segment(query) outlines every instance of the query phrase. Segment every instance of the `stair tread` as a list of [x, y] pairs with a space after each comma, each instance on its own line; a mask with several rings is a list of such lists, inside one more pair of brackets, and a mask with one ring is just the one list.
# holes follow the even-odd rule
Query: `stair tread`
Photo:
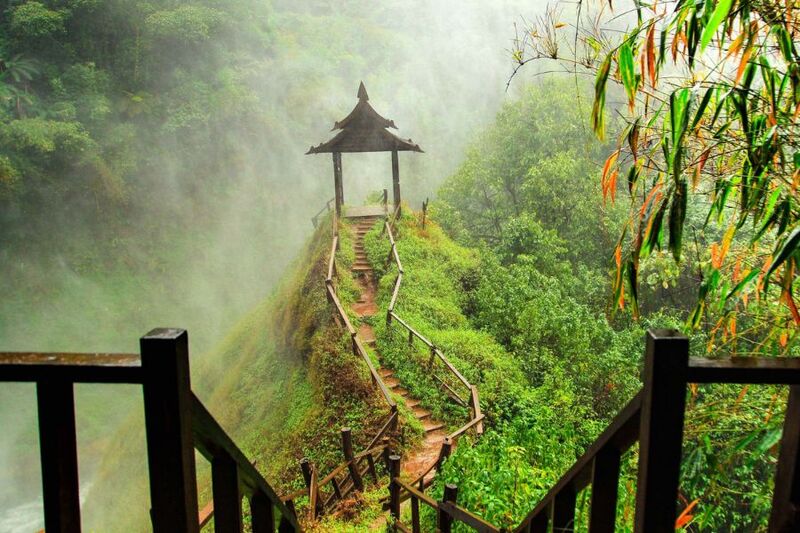
[[431, 420], [423, 420], [423, 428], [426, 433], [431, 433], [435, 431], [440, 430], [444, 428], [444, 424], [440, 422]]

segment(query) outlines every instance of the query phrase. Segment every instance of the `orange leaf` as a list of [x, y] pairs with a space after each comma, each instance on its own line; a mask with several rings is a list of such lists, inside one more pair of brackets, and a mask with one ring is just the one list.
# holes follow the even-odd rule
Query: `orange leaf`
[[779, 342], [781, 346], [785, 348], [788, 342], [788, 335], [786, 332], [782, 332], [779, 338]]
[[743, 53], [741, 61], [736, 74], [735, 84], [739, 83], [747, 66], [752, 50], [748, 49]]
[[608, 182], [609, 172], [617, 160], [621, 150], [618, 149], [611, 154], [606, 161], [603, 168], [601, 179], [601, 183], [604, 202], [609, 191]]
[[681, 528], [688, 524], [692, 521], [694, 517], [691, 513], [692, 509], [696, 506], [700, 499], [695, 499], [684, 509], [677, 519], [675, 525], [675, 529]]
[[649, 75], [652, 87], [655, 87], [656, 83], [656, 68], [655, 45], [655, 38], [654, 34], [655, 30], [655, 24], [652, 24], [648, 32], [645, 51], [647, 60], [647, 71]]

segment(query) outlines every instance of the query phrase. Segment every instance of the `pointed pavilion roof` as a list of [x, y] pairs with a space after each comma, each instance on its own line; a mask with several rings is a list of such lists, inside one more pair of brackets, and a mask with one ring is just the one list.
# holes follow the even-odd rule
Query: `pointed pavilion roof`
[[369, 103], [369, 97], [362, 81], [357, 94], [359, 101], [349, 115], [342, 120], [335, 123], [332, 131], [341, 130], [331, 140], [310, 148], [307, 154], [341, 152], [415, 151], [422, 152], [421, 148], [410, 139], [403, 139], [388, 131], [387, 128], [397, 129], [393, 121], [379, 115]]

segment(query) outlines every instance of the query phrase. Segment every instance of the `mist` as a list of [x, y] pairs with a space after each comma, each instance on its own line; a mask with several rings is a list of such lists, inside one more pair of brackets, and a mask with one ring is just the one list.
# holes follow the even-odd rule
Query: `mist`
[[[84, 352], [138, 351], [138, 338], [153, 327], [174, 326], [188, 329], [193, 362], [200, 360], [246, 310], [267, 297], [312, 231], [311, 218], [333, 194], [331, 157], [304, 155], [309, 147], [331, 138], [330, 128], [354, 107], [359, 82], [364, 81], [374, 109], [397, 124], [400, 137], [414, 139], [426, 152], [400, 154], [400, 181], [404, 199], [415, 210], [461, 162], [466, 144], [492, 119], [504, 100], [534, 74], [531, 68], [506, 93], [514, 24], [544, 11], [546, 3], [536, 1], [340, 2], [275, 0], [271, 5], [243, 1], [257, 7], [248, 21], [243, 10], [233, 10], [203, 46], [226, 48], [225, 54], [209, 54], [217, 83], [236, 85], [219, 100], [204, 97], [192, 108], [194, 93], [187, 92], [167, 115], [147, 118], [161, 133], [151, 138], [143, 126], [119, 143], [138, 157], [119, 171], [121, 193], [113, 200], [98, 200], [96, 191], [60, 189], [27, 203], [15, 196], [14, 188], [3, 190], [0, 238], [0, 344], [3, 350], [50, 350]], [[42, 528], [34, 386], [5, 383], [0, 394], [0, 470], [3, 489], [0, 493], [0, 531], [30, 531]], [[123, 422], [141, 418], [141, 395], [134, 387], [79, 386], [77, 409], [82, 486], [91, 489], [97, 465], [108, 450], [109, 438]], [[389, 154], [344, 154], [344, 201], [358, 205], [371, 193], [392, 187]], [[158, 52], [149, 58], [150, 87], [160, 86], [157, 77], [172, 67], [158, 64]], [[240, 24], [260, 25], [266, 37], [259, 43], [241, 36]], [[204, 122], [188, 119], [171, 130], [163, 125], [191, 113], [212, 117]], [[111, 111], [104, 120], [116, 127], [135, 116]], [[33, 48], [27, 54], [42, 64], [51, 58]], [[111, 85], [111, 104], [115, 105], [121, 87]], [[0, 12], [9, 12], [17, 2], [0, 2]], [[41, 72], [34, 82], [47, 86], [48, 72]], [[218, 154], [225, 159], [210, 167], [206, 159]], [[0, 43], [11, 51], [15, 42], [11, 36]], [[135, 102], [158, 98], [159, 94], [147, 94]], [[59, 38], [69, 39], [70, 24]]]

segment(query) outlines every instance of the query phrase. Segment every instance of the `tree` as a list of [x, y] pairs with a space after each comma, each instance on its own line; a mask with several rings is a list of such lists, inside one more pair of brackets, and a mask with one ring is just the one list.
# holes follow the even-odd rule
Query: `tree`
[[[514, 53], [517, 69], [532, 61], [554, 59], [576, 74], [589, 73], [595, 76], [595, 93], [591, 113], [592, 128], [601, 139], [605, 132], [605, 105], [609, 82], [614, 82], [625, 96], [627, 125], [605, 164], [601, 178], [603, 194], [613, 202], [619, 189], [627, 189], [630, 205], [627, 222], [615, 250], [616, 263], [615, 296], [620, 305], [629, 302], [637, 312], [640, 264], [664, 246], [679, 263], [693, 246], [700, 275], [697, 303], [687, 322], [692, 328], [705, 324], [714, 335], [719, 332], [730, 338], [737, 338], [736, 316], [745, 316], [761, 350], [766, 346], [785, 352], [796, 336], [800, 318], [793, 294], [800, 255], [800, 227], [797, 185], [800, 181], [798, 118], [800, 111], [800, 57], [796, 45], [800, 12], [792, 1], [702, 0], [693, 2], [681, 0], [676, 5], [670, 2], [632, 3], [630, 10], [621, 13], [602, 3], [578, 2], [577, 24], [569, 37], [556, 9], [527, 28], [524, 37], [517, 39]], [[705, 214], [688, 244], [687, 212], [696, 207]], [[618, 35], [600, 28], [617, 27], [627, 18], [630, 28]]]

